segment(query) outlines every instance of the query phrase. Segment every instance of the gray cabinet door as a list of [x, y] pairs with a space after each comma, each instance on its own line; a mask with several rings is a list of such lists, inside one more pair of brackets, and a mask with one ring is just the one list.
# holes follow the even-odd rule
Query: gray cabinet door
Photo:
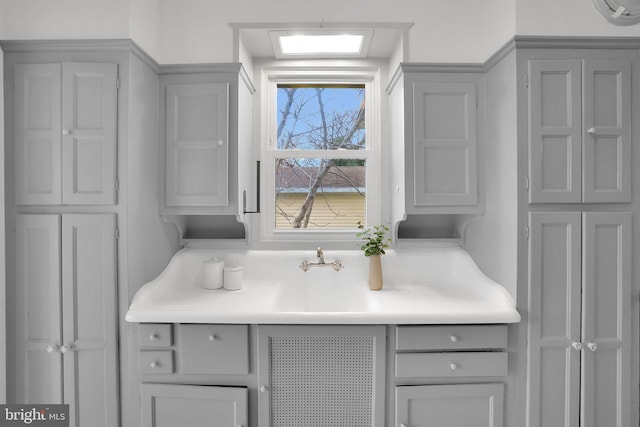
[[68, 403], [70, 407], [70, 426], [112, 426], [118, 423], [118, 393], [117, 344], [115, 215], [111, 214], [26, 214], [17, 216], [16, 227], [17, 269], [16, 273], [17, 301], [18, 400], [27, 403]]
[[62, 68], [62, 184], [63, 191], [62, 204], [113, 205], [116, 201], [116, 152], [117, 130], [117, 65], [105, 63], [63, 63]]
[[63, 214], [62, 219], [62, 292], [63, 322], [64, 402], [70, 404], [70, 426], [113, 426], [118, 424], [118, 411], [117, 320], [116, 277], [115, 214]]
[[583, 309], [582, 340], [584, 345], [582, 361], [582, 386], [581, 427], [597, 427], [601, 426], [622, 427], [630, 425], [630, 397], [632, 393], [631, 376], [631, 305], [632, 213], [597, 213], [583, 213], [583, 286], [582, 293]]
[[582, 103], [581, 60], [537, 60], [529, 62], [529, 178], [530, 182], [529, 203], [577, 203], [581, 202], [582, 156], [582, 130], [581, 107]]
[[591, 61], [584, 61], [583, 126], [583, 203], [594, 203], [631, 202], [631, 64], [627, 61]]
[[404, 386], [396, 388], [396, 422], [395, 427], [459, 427], [463, 426], [486, 427], [503, 427], [503, 418], [504, 384], [462, 384], [455, 385]]
[[260, 325], [258, 331], [258, 344], [259, 426], [264, 427], [295, 427], [299, 426], [338, 427], [384, 427], [385, 389], [385, 359], [386, 335], [384, 326], [264, 326]]
[[415, 206], [432, 205], [473, 205], [478, 203], [477, 163], [476, 85], [472, 83], [459, 83], [413, 83], [413, 90], [413, 144], [414, 202]]
[[58, 205], [63, 204], [110, 205], [115, 203], [116, 189], [117, 66], [113, 64], [89, 63], [85, 64], [66, 63], [62, 64], [16, 64], [15, 69], [15, 196], [17, 205]]
[[579, 427], [580, 372], [581, 290], [581, 218], [579, 212], [531, 212], [529, 219], [530, 224], [529, 251], [530, 262], [529, 271], [529, 338], [530, 342], [528, 383], [529, 387], [529, 419], [531, 427], [549, 427], [554, 426]]
[[631, 65], [628, 61], [564, 60], [535, 60], [529, 62], [529, 176], [530, 182], [529, 203], [596, 203], [627, 202], [631, 201]]
[[626, 426], [630, 423], [631, 367], [631, 213], [531, 212], [530, 217], [530, 261], [529, 284], [530, 293], [529, 322], [529, 425], [533, 427], [559, 426], [570, 427]]
[[63, 403], [62, 356], [58, 350], [62, 340], [60, 281], [61, 276], [60, 257], [60, 215], [18, 215], [16, 222], [16, 320], [16, 357], [17, 399], [19, 403]]
[[166, 201], [166, 206], [228, 206], [228, 157], [229, 151], [228, 128], [229, 91], [227, 83], [196, 83], [192, 84], [168, 84], [166, 88]]
[[61, 64], [17, 64], [14, 69], [14, 105], [14, 136], [15, 200], [17, 205], [43, 205], [60, 204], [62, 199], [61, 179], [62, 161], [60, 156], [62, 139], [61, 132]]
[[142, 427], [174, 427], [178, 426], [201, 427], [248, 427], [247, 404], [247, 389], [238, 387], [223, 387], [161, 384], [141, 384], [142, 408]]

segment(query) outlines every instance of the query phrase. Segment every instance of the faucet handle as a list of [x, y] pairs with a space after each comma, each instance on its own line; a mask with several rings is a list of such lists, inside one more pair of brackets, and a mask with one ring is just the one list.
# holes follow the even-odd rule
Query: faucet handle
[[318, 247], [317, 250], [317, 258], [323, 258], [323, 249], [320, 247]]

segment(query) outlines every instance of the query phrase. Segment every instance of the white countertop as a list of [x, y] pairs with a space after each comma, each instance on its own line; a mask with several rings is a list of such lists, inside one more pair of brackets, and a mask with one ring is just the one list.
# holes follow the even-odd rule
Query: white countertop
[[[126, 318], [130, 322], [287, 324], [444, 324], [509, 323], [518, 322], [520, 318], [510, 294], [501, 286], [486, 277], [477, 267], [467, 252], [458, 247], [393, 251], [383, 256], [384, 288], [379, 291], [370, 291], [367, 286], [368, 260], [360, 251], [325, 251], [325, 261], [340, 259], [346, 267], [339, 272], [328, 267], [315, 267], [305, 272], [298, 268], [302, 260], [315, 261], [315, 251], [250, 251], [227, 253], [220, 250], [196, 249], [184, 249], [177, 253], [158, 278], [142, 287], [134, 297]], [[203, 262], [215, 256], [245, 266], [243, 288], [235, 291], [206, 289], [202, 287]]]

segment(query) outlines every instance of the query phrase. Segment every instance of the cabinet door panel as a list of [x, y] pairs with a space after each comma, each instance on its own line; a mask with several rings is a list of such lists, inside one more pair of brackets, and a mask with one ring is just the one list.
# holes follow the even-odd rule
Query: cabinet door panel
[[631, 386], [630, 382], [631, 362], [630, 332], [631, 316], [631, 227], [632, 217], [630, 213], [592, 213], [583, 214], [584, 243], [583, 248], [583, 321], [582, 339], [586, 346], [583, 355], [583, 381], [582, 386], [583, 402], [582, 409], [583, 427], [594, 427], [603, 426], [622, 427], [629, 424]]
[[264, 388], [259, 397], [259, 426], [264, 427], [324, 426], [339, 427], [384, 427], [384, 399], [386, 334], [384, 326], [260, 326], [258, 330], [258, 385]]
[[472, 205], [477, 203], [477, 159], [476, 86], [471, 83], [441, 84], [416, 83], [413, 87], [414, 117], [414, 205]]
[[584, 159], [583, 182], [583, 201], [587, 203], [631, 202], [631, 66], [629, 62], [621, 61], [584, 61], [583, 150]]
[[228, 83], [211, 83], [207, 84], [167, 84], [166, 96], [166, 206], [226, 206], [228, 202]]
[[580, 203], [582, 197], [581, 190], [582, 163], [581, 152], [582, 137], [581, 126], [581, 64], [580, 60], [566, 61], [545, 61], [538, 60], [529, 62], [529, 170], [530, 184], [529, 203], [570, 202]]
[[142, 400], [142, 427], [174, 427], [178, 426], [201, 427], [236, 427], [248, 425], [247, 406], [247, 392], [246, 388], [153, 384], [142, 384], [141, 388]]
[[396, 426], [423, 427], [458, 427], [462, 426], [487, 427], [501, 427], [503, 423], [503, 384], [480, 384], [468, 385], [459, 385], [405, 386], [396, 388]]
[[64, 355], [65, 379], [65, 402], [70, 404], [70, 426], [80, 426], [90, 424], [94, 426], [109, 426], [117, 424], [117, 371], [116, 328], [117, 323], [116, 308], [116, 279], [115, 214], [66, 214], [62, 216], [63, 296], [64, 344], [71, 346], [71, 350]]
[[572, 343], [580, 341], [581, 291], [580, 267], [581, 263], [581, 218], [578, 212], [532, 212], [529, 217], [530, 227], [529, 250], [529, 286], [530, 292], [529, 321], [530, 358], [529, 369], [530, 426], [556, 426], [578, 427], [580, 369], [580, 352], [573, 348]]
[[14, 112], [15, 118], [15, 196], [17, 205], [41, 205], [60, 204], [62, 196], [61, 183], [61, 80], [61, 64], [16, 64], [15, 69], [15, 108]]
[[64, 134], [62, 145], [63, 171], [62, 169], [63, 204], [111, 205], [115, 203], [116, 193], [116, 152], [117, 130], [117, 91], [116, 87], [117, 65], [102, 63], [64, 63], [62, 70], [63, 113], [62, 118]]
[[58, 346], [62, 343], [60, 284], [60, 215], [18, 215], [16, 222], [16, 283], [19, 320], [15, 326], [17, 330], [17, 400], [22, 403], [62, 403], [62, 360], [59, 352], [47, 352], [47, 346]]

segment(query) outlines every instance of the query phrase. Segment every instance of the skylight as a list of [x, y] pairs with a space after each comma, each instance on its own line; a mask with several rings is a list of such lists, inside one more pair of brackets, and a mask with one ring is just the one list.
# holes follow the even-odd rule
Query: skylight
[[289, 58], [293, 57], [308, 58], [338, 58], [342, 57], [361, 58], [366, 57], [373, 31], [369, 30], [324, 30], [284, 31], [269, 31], [276, 58]]
[[309, 54], [313, 55], [320, 54], [359, 54], [362, 48], [364, 39], [363, 35], [344, 34], [328, 35], [296, 35], [280, 36], [279, 39], [281, 50], [284, 55], [304, 55]]

